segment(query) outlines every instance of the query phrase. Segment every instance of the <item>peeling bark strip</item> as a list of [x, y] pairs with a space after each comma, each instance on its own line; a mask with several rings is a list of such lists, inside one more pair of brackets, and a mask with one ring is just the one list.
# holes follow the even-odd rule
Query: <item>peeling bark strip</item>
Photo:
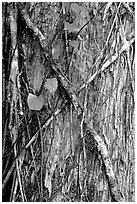
[[108, 152], [106, 145], [104, 142], [104, 140], [97, 134], [92, 125], [92, 123], [88, 123], [86, 122], [85, 124], [87, 128], [88, 132], [89, 130], [90, 135], [92, 135], [97, 144], [96, 147], [97, 145], [98, 153], [99, 151], [101, 155], [104, 163], [106, 172], [106, 176], [108, 177], [108, 181], [110, 189], [110, 192], [113, 199], [113, 201], [119, 202], [123, 201], [124, 203], [124, 200], [121, 195], [119, 190], [118, 189], [118, 183], [114, 173], [112, 165]]
[[33, 23], [30, 19], [28, 14], [27, 13], [23, 8], [22, 10], [22, 3], [19, 3], [17, 4], [19, 9], [20, 9], [21, 13], [22, 14], [27, 26], [31, 29], [32, 29], [35, 35], [39, 38], [42, 48], [46, 51], [46, 49], [45, 49], [47, 46], [47, 41], [45, 37], [42, 33]]

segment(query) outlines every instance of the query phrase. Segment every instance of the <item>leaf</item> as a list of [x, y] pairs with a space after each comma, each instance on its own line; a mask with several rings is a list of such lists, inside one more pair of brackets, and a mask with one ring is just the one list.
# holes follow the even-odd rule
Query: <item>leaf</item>
[[71, 9], [76, 13], [79, 13], [81, 11], [81, 7], [77, 4], [76, 3], [72, 3], [71, 5]]
[[69, 44], [70, 45], [75, 48], [73, 49], [76, 50], [78, 49], [78, 45], [79, 45], [77, 41], [73, 40], [74, 41], [70, 41]]
[[37, 111], [41, 110], [45, 103], [45, 100], [42, 94], [37, 97], [36, 95], [29, 93], [27, 100], [28, 105], [31, 110], [39, 110]]
[[61, 48], [60, 44], [57, 44], [52, 50], [52, 52], [54, 59], [58, 59], [61, 54]]
[[58, 82], [56, 78], [51, 78], [53, 79], [47, 79], [44, 85], [45, 89], [48, 89], [53, 95], [57, 89], [58, 85]]
[[75, 66], [79, 71], [82, 70], [83, 64], [82, 62], [78, 61], [77, 60]]
[[65, 21], [64, 24], [64, 30], [68, 30], [70, 32], [75, 32], [76, 30], [76, 24], [73, 23], [71, 24]]
[[83, 79], [86, 80], [87, 78], [87, 72], [82, 70], [80, 70], [80, 73]]
[[66, 10], [69, 10], [70, 7], [70, 3], [68, 2], [62, 2], [63, 5]]
[[37, 90], [39, 92], [40, 89], [44, 78], [44, 68], [43, 64], [41, 64], [39, 60], [36, 60], [35, 64], [34, 65], [34, 74], [33, 79], [35, 93]]
[[47, 169], [46, 172], [45, 177], [44, 186], [48, 189], [49, 193], [49, 197], [51, 195], [52, 189], [52, 185], [51, 181], [52, 179], [49, 171]]

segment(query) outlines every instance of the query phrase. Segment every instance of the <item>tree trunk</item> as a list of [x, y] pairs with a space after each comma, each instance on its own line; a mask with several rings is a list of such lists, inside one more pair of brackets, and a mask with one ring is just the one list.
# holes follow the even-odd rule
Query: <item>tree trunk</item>
[[134, 111], [135, 103], [134, 99], [135, 81], [135, 20], [134, 3], [105, 3], [101, 2], [95, 3], [89, 2], [85, 3], [42, 2], [26, 3], [3, 3], [3, 122], [3, 201], [17, 202], [21, 201], [25, 202], [50, 201], [92, 202], [135, 201], [135, 171], [134, 131], [135, 117]]

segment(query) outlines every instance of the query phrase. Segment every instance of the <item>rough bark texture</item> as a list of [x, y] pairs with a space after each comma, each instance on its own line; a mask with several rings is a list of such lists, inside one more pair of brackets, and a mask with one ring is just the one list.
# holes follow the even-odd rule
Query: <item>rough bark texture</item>
[[[3, 3], [3, 201], [63, 201], [101, 202], [118, 201], [135, 201], [135, 181], [134, 123], [134, 111], [135, 103], [134, 99], [135, 69], [135, 40], [134, 3], [81, 3], [35, 2], [36, 3]], [[39, 100], [40, 96], [44, 102]]]

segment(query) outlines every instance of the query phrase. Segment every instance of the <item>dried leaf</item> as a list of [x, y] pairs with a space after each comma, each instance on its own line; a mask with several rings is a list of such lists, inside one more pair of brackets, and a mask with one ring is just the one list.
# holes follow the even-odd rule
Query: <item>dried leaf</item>
[[71, 5], [71, 9], [76, 13], [79, 13], [81, 11], [81, 7], [77, 4], [76, 3], [72, 3]]
[[73, 23], [71, 24], [65, 21], [64, 24], [64, 30], [68, 30], [68, 32], [75, 32], [76, 30], [76, 24]]
[[45, 103], [45, 100], [42, 94], [37, 97], [36, 95], [29, 93], [27, 100], [28, 105], [31, 110], [39, 110], [37, 111], [41, 110]]
[[70, 45], [75, 48], [73, 49], [76, 50], [78, 49], [78, 45], [79, 45], [77, 41], [73, 40], [74, 41], [70, 41], [69, 44]]
[[83, 79], [86, 80], [87, 78], [87, 72], [82, 70], [80, 70], [80, 73]]
[[62, 2], [63, 5], [66, 10], [69, 10], [70, 4], [69, 2]]
[[37, 60], [35, 66], [34, 71], [34, 75], [33, 79], [34, 83], [34, 90], [39, 92], [40, 89], [44, 78], [44, 66], [39, 62], [41, 61]]
[[61, 48], [60, 44], [57, 44], [52, 50], [52, 52], [54, 59], [58, 59], [61, 54]]
[[76, 61], [75, 67], [80, 71], [81, 69], [82, 71], [83, 63], [82, 62]]
[[53, 79], [47, 79], [44, 85], [45, 89], [48, 89], [53, 95], [57, 89], [58, 85], [58, 82], [56, 78], [51, 78]]
[[44, 183], [46, 184], [44, 184], [46, 188], [47, 188], [49, 192], [49, 196], [51, 196], [52, 189], [52, 185], [51, 180], [52, 179], [49, 171], [47, 169], [46, 171], [45, 178], [45, 182]]

